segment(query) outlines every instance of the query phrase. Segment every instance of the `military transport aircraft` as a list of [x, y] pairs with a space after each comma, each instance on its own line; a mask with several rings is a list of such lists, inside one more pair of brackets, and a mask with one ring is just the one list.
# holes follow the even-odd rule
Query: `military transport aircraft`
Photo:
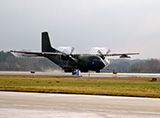
[[140, 53], [133, 53], [115, 54], [110, 54], [109, 55], [110, 51], [109, 49], [106, 53], [107, 54], [103, 54], [100, 50], [98, 50], [98, 54], [72, 54], [74, 50], [74, 48], [72, 48], [70, 54], [65, 53], [54, 48], [51, 45], [49, 37], [48, 32], [42, 32], [42, 52], [38, 52], [22, 51], [15, 51], [11, 50], [11, 52], [24, 54], [22, 55], [24, 56], [42, 56], [47, 58], [59, 66], [66, 72], [73, 72], [74, 69], [78, 69], [82, 72], [88, 72], [89, 70], [93, 71], [100, 72], [100, 70], [109, 65], [110, 63], [107, 59], [106, 57], [111, 56], [120, 56], [120, 58], [129, 58], [131, 57], [127, 55], [137, 55]]

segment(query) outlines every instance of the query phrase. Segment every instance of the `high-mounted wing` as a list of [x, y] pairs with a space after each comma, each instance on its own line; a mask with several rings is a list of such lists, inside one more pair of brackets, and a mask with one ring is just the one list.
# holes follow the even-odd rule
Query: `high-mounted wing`
[[120, 56], [120, 58], [129, 58], [131, 57], [127, 55], [139, 55], [139, 53], [124, 53], [120, 54], [109, 54], [104, 56]]
[[104, 59], [109, 56], [120, 56], [120, 58], [131, 58], [131, 57], [127, 55], [139, 55], [139, 53], [122, 53], [114, 54], [110, 54], [111, 50], [109, 48], [107, 52], [105, 53], [107, 54], [103, 54], [100, 49], [99, 51], [98, 49], [99, 56], [103, 59]]
[[22, 56], [31, 57], [42, 56], [46, 57], [44, 56], [54, 56], [58, 55], [65, 56], [65, 57], [74, 61], [77, 61], [77, 59], [75, 59], [72, 55], [72, 54], [74, 50], [74, 49], [73, 47], [70, 53], [71, 54], [67, 54], [63, 52], [38, 52], [24, 51], [18, 51], [10, 50], [10, 52], [22, 54]]
[[37, 52], [23, 51], [15, 51], [11, 50], [10, 52], [19, 53], [23, 55], [21, 56], [47, 56], [52, 55], [53, 56], [58, 55], [62, 55], [62, 53], [46, 52]]
[[[64, 55], [64, 54], [69, 56], [72, 55], [81, 55], [79, 54], [72, 54], [73, 51], [72, 50], [70, 54], [67, 54], [63, 52], [62, 53], [60, 52], [55, 53], [57, 52], [38, 52], [24, 51], [18, 51], [10, 50], [10, 52], [19, 53], [23, 54], [23, 56], [29, 56], [27, 55], [36, 56], [53, 56], [60, 55]], [[110, 54], [106, 53], [108, 54], [101, 54], [101, 56], [120, 56], [120, 58], [129, 58], [131, 57], [127, 55], [139, 55], [139, 53], [126, 53], [114, 54]], [[88, 55], [90, 54], [85, 54]]]

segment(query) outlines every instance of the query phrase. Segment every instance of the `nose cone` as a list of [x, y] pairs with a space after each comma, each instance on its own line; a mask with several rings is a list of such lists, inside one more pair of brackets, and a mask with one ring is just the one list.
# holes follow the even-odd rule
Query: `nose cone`
[[99, 68], [102, 69], [105, 67], [105, 64], [103, 60], [102, 60], [100, 61], [99, 62]]
[[88, 65], [89, 69], [90, 70], [94, 70], [99, 71], [105, 67], [105, 63], [101, 57], [97, 56], [93, 56], [91, 57], [90, 55], [90, 61]]

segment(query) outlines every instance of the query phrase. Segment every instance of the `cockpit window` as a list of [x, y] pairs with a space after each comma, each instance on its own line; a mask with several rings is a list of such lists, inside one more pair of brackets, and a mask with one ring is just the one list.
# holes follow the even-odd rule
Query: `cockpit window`
[[100, 59], [96, 57], [96, 58], [93, 59], [93, 61], [99, 61]]

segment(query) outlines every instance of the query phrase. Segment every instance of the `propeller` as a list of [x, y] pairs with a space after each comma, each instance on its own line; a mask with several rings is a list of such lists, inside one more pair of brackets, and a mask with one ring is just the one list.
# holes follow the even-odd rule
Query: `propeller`
[[74, 53], [75, 48], [73, 46], [69, 55], [69, 59], [70, 58], [74, 61], [76, 62], [77, 58], [76, 60], [72, 55], [73, 51]]
[[[68, 66], [69, 62], [69, 60], [73, 60], [73, 61], [77, 62], [77, 59], [73, 57], [72, 53], [73, 53], [75, 49], [73, 46], [72, 48], [68, 47], [59, 47], [59, 49], [64, 50], [60, 53], [63, 55], [60, 56], [61, 64], [64, 65]], [[71, 53], [64, 52], [67, 51], [68, 51]], [[71, 51], [69, 51], [69, 50], [70, 50]], [[63, 62], [63, 60], [64, 60], [64, 61]], [[64, 64], [64, 62], [65, 62], [65, 63]]]
[[65, 68], [67, 68], [69, 65], [69, 60], [73, 60], [73, 61], [77, 62], [77, 59], [73, 57], [72, 53], [73, 53], [75, 49], [76, 48], [72, 47], [70, 53], [68, 54], [63, 51], [62, 53], [62, 57], [65, 61], [64, 65], [62, 61], [62, 63]]
[[107, 57], [110, 51], [111, 53], [111, 50], [109, 49], [108, 50], [106, 53], [107, 54], [103, 54], [100, 49], [99, 51], [98, 49], [98, 53], [99, 53], [101, 58], [103, 59], [105, 63], [105, 67], [109, 66], [111, 63], [107, 58]]
[[[63, 50], [62, 53], [62, 58], [65, 60], [71, 59], [75, 61], [75, 59], [72, 55], [72, 53], [73, 53], [75, 48], [73, 46], [70, 51], [70, 53], [66, 53], [65, 50]], [[66, 47], [67, 51], [69, 48], [70, 47]], [[66, 49], [65, 48], [65, 47], [62, 48]]]

